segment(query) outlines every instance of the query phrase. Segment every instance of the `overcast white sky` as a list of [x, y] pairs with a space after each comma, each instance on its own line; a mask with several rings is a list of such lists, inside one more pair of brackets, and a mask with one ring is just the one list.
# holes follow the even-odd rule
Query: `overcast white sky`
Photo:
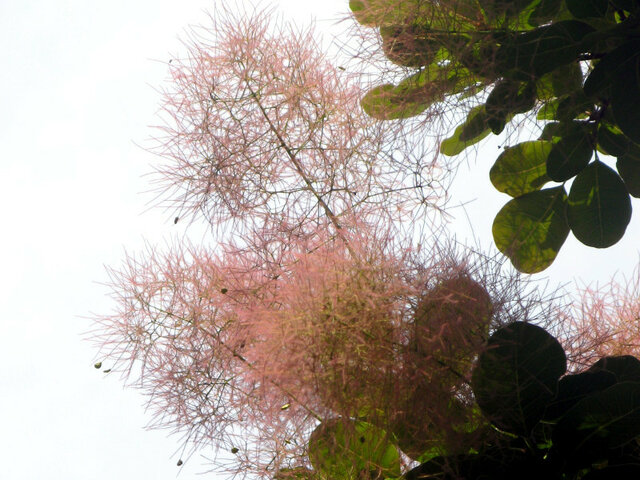
[[[117, 265], [125, 248], [136, 251], [146, 239], [156, 243], [186, 227], [173, 225], [170, 213], [144, 209], [151, 197], [140, 194], [148, 188], [144, 177], [154, 159], [134, 143], [143, 143], [151, 134], [160, 95], [154, 90], [166, 79], [166, 61], [181, 48], [178, 37], [188, 25], [206, 22], [205, 9], [212, 9], [212, 0], [112, 0], [106, 3], [83, 0], [1, 0], [0, 5], [0, 146], [0, 201], [3, 206], [0, 239], [0, 326], [0, 478], [11, 480], [143, 479], [190, 479], [207, 469], [206, 461], [196, 454], [180, 470], [177, 466], [179, 441], [163, 431], [147, 431], [143, 428], [150, 419], [139, 391], [124, 390], [118, 377], [105, 375], [93, 368], [95, 351], [80, 337], [90, 326], [90, 312], [107, 313], [111, 307], [104, 288], [97, 283], [106, 279], [103, 265]], [[636, 215], [624, 239], [615, 247], [601, 251], [585, 248], [571, 238], [547, 274], [553, 284], [578, 279], [587, 282], [606, 279], [615, 272], [630, 273], [637, 261], [640, 220]], [[506, 197], [491, 190], [487, 173], [497, 154], [496, 143], [489, 143], [481, 152], [478, 161], [459, 175], [451, 204], [478, 198], [467, 209], [476, 235], [486, 247], [491, 244], [490, 224]], [[348, 0], [298, 1], [280, 1], [283, 12], [303, 23], [313, 16], [336, 20], [347, 11]], [[462, 238], [470, 232], [463, 212], [454, 210], [457, 230]], [[319, 30], [332, 23], [319, 21]]]

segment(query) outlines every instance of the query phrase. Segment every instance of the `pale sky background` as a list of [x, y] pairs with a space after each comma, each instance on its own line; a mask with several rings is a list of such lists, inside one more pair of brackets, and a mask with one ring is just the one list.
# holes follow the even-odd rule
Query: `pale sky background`
[[[178, 469], [180, 440], [164, 431], [144, 430], [151, 417], [144, 409], [144, 399], [138, 391], [123, 389], [121, 379], [94, 369], [95, 349], [81, 338], [90, 327], [90, 312], [108, 313], [112, 306], [100, 282], [106, 280], [104, 265], [118, 265], [125, 249], [138, 251], [146, 239], [152, 243], [184, 232], [185, 225], [174, 226], [171, 213], [146, 209], [151, 196], [141, 194], [149, 188], [144, 175], [155, 158], [139, 147], [151, 134], [160, 97], [155, 88], [162, 86], [167, 74], [166, 62], [182, 49], [179, 38], [187, 26], [206, 22], [205, 10], [213, 8], [212, 0], [112, 0], [106, 3], [83, 0], [0, 0], [0, 146], [0, 200], [3, 207], [1, 226], [0, 323], [0, 478], [10, 480], [81, 480], [213, 478], [212, 474], [195, 477], [210, 467], [198, 453]], [[605, 281], [614, 273], [630, 274], [637, 263], [640, 219], [636, 213], [623, 240], [610, 250], [593, 250], [569, 239], [555, 264], [544, 274], [552, 283]], [[487, 173], [497, 155], [497, 142], [488, 142], [469, 168], [463, 167], [452, 190], [452, 204], [478, 199], [466, 207], [475, 234], [486, 248], [491, 245], [491, 221], [507, 197], [492, 190]], [[316, 16], [321, 31], [346, 13], [348, 0], [298, 1], [278, 1], [284, 14], [304, 23]], [[451, 210], [458, 217], [454, 227], [460, 238], [471, 237], [466, 217], [460, 210]]]

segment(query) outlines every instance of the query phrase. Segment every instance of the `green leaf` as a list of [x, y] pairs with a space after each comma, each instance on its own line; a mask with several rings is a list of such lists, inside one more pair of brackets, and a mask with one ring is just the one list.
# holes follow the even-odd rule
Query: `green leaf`
[[457, 127], [453, 135], [442, 142], [440, 149], [442, 153], [448, 156], [456, 155], [460, 153], [469, 146], [475, 144], [487, 136], [492, 131], [487, 125], [488, 118], [483, 104], [471, 109], [464, 123]]
[[528, 111], [534, 107], [536, 98], [536, 85], [532, 82], [523, 82], [506, 80], [497, 83], [485, 102], [485, 107], [488, 118], [488, 124], [494, 134], [499, 134], [502, 130], [508, 118], [512, 114], [523, 113]]
[[581, 40], [588, 34], [594, 31], [593, 27], [583, 22], [575, 20], [566, 20], [539, 27], [534, 30], [517, 35], [510, 41], [503, 42], [496, 55], [499, 69], [504, 75], [514, 79], [529, 80], [533, 77], [539, 77], [563, 65], [576, 61], [579, 53], [581, 53]]
[[635, 65], [636, 56], [640, 54], [640, 40], [632, 40], [612, 50], [599, 60], [587, 78], [584, 85], [584, 91], [587, 96], [597, 98], [608, 98], [612, 93], [613, 82], [620, 78], [627, 70], [629, 65]]
[[637, 198], [640, 198], [640, 160], [628, 154], [617, 157], [616, 167], [626, 187], [629, 194]]
[[[625, 135], [631, 139], [634, 143], [640, 143], [640, 51], [639, 49], [631, 59], [618, 69], [617, 75], [612, 79], [610, 104], [615, 121]], [[640, 43], [634, 42], [634, 44], [640, 48]]]
[[528, 141], [506, 149], [498, 158], [490, 171], [490, 179], [496, 189], [513, 197], [517, 197], [526, 193], [538, 190], [546, 183], [551, 180], [546, 173], [546, 161], [552, 146], [552, 142], [542, 141]]
[[560, 140], [553, 145], [547, 159], [546, 166], [547, 173], [551, 179], [557, 182], [563, 182], [573, 177], [583, 170], [589, 162], [593, 154], [593, 148], [589, 131], [590, 126], [581, 122], [571, 122], [567, 124], [561, 123], [561, 130], [562, 136]]
[[386, 84], [374, 88], [368, 92], [361, 100], [361, 105], [364, 111], [372, 117], [381, 120], [388, 120], [412, 117], [421, 113], [431, 104], [426, 95], [420, 95], [418, 91], [403, 91], [391, 84]]
[[513, 264], [519, 271], [527, 273], [535, 273], [546, 269], [555, 259], [569, 232], [565, 214], [567, 196], [563, 187], [557, 187], [528, 193], [514, 199], [507, 203], [496, 216], [492, 228], [494, 240], [499, 250], [510, 258]]
[[576, 118], [587, 118], [592, 111], [594, 106], [593, 101], [584, 95], [584, 93], [581, 89], [562, 99], [557, 108], [555, 118], [560, 121], [570, 121]]
[[566, 0], [566, 4], [568, 9], [574, 17], [578, 18], [603, 17], [607, 11], [609, 3], [609, 0]]
[[567, 458], [587, 466], [599, 460], [606, 459], [608, 455], [608, 450], [621, 447], [628, 443], [640, 435], [640, 382], [623, 382], [614, 385], [601, 392], [597, 392], [588, 396], [579, 402], [562, 417], [557, 424], [552, 437], [554, 447], [563, 458]]
[[598, 128], [597, 135], [597, 144], [601, 151], [607, 155], [618, 156], [624, 155], [631, 147], [631, 142], [620, 130], [617, 126], [609, 124], [605, 122], [601, 122]]
[[398, 65], [412, 68], [416, 68], [429, 65], [433, 60], [440, 47], [440, 42], [431, 37], [429, 28], [424, 25], [414, 24], [402, 25], [384, 26], [380, 28], [380, 32], [382, 39], [382, 48], [385, 55], [390, 61]]
[[550, 73], [553, 93], [557, 97], [571, 94], [582, 88], [582, 83], [583, 77], [580, 63], [576, 61], [561, 66], [554, 70]]
[[562, 4], [562, 0], [541, 0], [535, 7], [529, 17], [528, 22], [530, 26], [537, 26], [548, 22], [554, 18], [558, 13]]
[[539, 110], [536, 117], [537, 120], [556, 120], [556, 115], [557, 109], [562, 100], [561, 99], [556, 98], [545, 102]]
[[541, 327], [522, 322], [516, 322], [498, 330], [490, 337], [486, 349], [480, 354], [476, 367], [473, 372], [471, 383], [475, 398], [483, 413], [498, 427], [508, 432], [520, 435], [527, 435], [540, 420], [548, 403], [555, 396], [558, 380], [566, 372], [566, 359], [564, 351], [558, 341]]
[[382, 430], [368, 423], [337, 418], [328, 420], [320, 424], [310, 436], [308, 453], [312, 466], [327, 477], [347, 480], [351, 479], [355, 480], [368, 477], [362, 477], [363, 473], [370, 474], [372, 479], [388, 477], [396, 477], [400, 475], [400, 458], [396, 447], [389, 442], [386, 433]]
[[567, 219], [570, 227], [577, 239], [586, 245], [598, 248], [606, 248], [618, 242], [623, 236], [631, 217], [631, 202], [625, 184], [615, 171], [598, 160], [596, 160], [585, 168], [575, 179], [571, 187], [568, 199]]
[[544, 140], [548, 141], [553, 142], [559, 141], [561, 133], [561, 124], [558, 122], [550, 122], [545, 125], [538, 140]]

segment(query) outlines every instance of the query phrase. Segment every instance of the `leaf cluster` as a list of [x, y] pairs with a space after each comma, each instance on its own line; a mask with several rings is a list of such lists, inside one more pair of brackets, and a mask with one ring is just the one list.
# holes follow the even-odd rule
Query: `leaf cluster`
[[[469, 106], [465, 119], [441, 145], [440, 152], [453, 157], [492, 133], [498, 135], [519, 114], [535, 115], [543, 130], [538, 139], [508, 146], [491, 167], [490, 178], [496, 189], [513, 197], [496, 216], [492, 229], [496, 245], [521, 272], [532, 273], [546, 269], [554, 260], [570, 232], [585, 245], [603, 249], [620, 241], [631, 218], [631, 196], [640, 197], [640, 3], [636, 0], [537, 0], [505, 1], [498, 0], [438, 2], [367, 0], [353, 0], [349, 3], [356, 19], [365, 26], [378, 27], [387, 59], [406, 68], [408, 76], [396, 85], [386, 84], [371, 89], [360, 101], [366, 113], [383, 120], [408, 118], [420, 114], [432, 105], [446, 101]], [[600, 155], [616, 156], [615, 170], [600, 160]], [[480, 103], [474, 106], [462, 100], [472, 96]], [[568, 194], [566, 182], [572, 182]]]
[[[476, 425], [491, 425], [481, 443], [463, 451], [435, 454], [427, 452], [421, 457], [424, 462], [402, 475], [403, 480], [412, 480], [434, 478], [452, 480], [531, 478], [571, 479], [636, 478], [640, 471], [640, 360], [630, 355], [603, 357], [581, 373], [566, 374], [566, 355], [558, 341], [543, 328], [524, 322], [514, 322], [495, 331], [489, 339], [474, 368], [471, 381], [476, 407], [486, 419], [485, 424], [477, 421]], [[333, 419], [319, 425], [310, 438], [308, 452], [315, 471], [306, 470], [300, 478], [362, 478], [379, 479], [398, 476], [401, 465], [396, 444], [397, 437], [359, 419]]]

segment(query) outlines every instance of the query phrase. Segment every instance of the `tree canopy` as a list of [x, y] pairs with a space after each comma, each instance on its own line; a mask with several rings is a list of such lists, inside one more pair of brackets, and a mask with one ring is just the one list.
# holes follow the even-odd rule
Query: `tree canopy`
[[[621, 239], [631, 218], [631, 196], [640, 197], [640, 3], [635, 0], [532, 0], [509, 1], [489, 0], [463, 0], [428, 2], [417, 0], [350, 0], [349, 5], [359, 23], [378, 29], [384, 54], [392, 62], [406, 68], [407, 75], [400, 83], [375, 86], [361, 100], [363, 108], [373, 117], [384, 120], [401, 119], [419, 115], [433, 105], [445, 102], [461, 107], [466, 118], [440, 146], [440, 152], [453, 157], [492, 133], [498, 135], [511, 123], [516, 123], [525, 115], [536, 118], [540, 137], [507, 146], [491, 168], [490, 179], [495, 188], [513, 198], [497, 214], [492, 228], [495, 244], [521, 272], [532, 273], [546, 269], [554, 260], [570, 231], [584, 245], [606, 249]], [[609, 156], [616, 157], [615, 170], [600, 158]], [[566, 182], [572, 182], [567, 193]]]

